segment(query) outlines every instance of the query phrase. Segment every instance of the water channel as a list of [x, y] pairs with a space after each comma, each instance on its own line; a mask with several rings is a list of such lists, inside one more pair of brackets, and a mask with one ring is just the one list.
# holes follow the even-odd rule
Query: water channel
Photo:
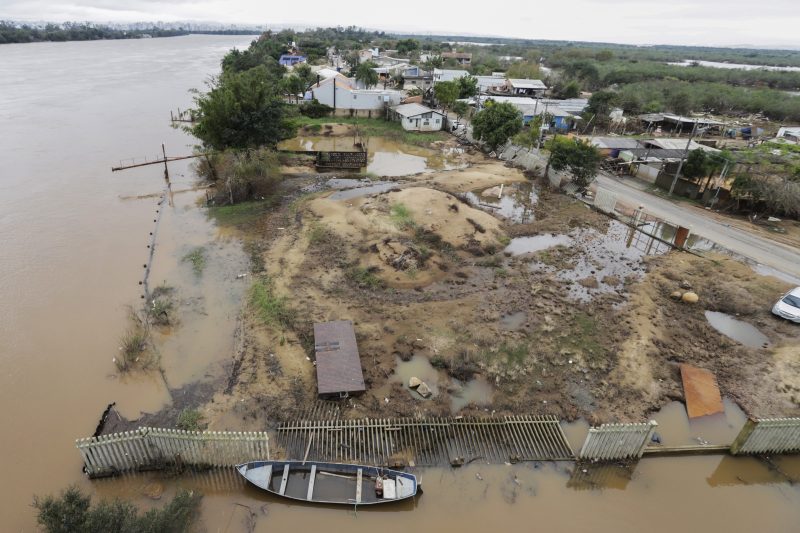
[[[731, 531], [790, 532], [800, 523], [800, 488], [786, 479], [800, 480], [800, 460], [778, 459], [780, 470], [766, 468], [759, 460], [706, 457], [642, 460], [632, 475], [609, 469], [592, 470], [591, 482], [573, 477], [570, 463], [508, 466], [472, 464], [460, 470], [430, 469], [420, 471], [427, 492], [415, 502], [379, 510], [318, 508], [282, 503], [220, 473], [172, 478], [152, 474], [90, 482], [83, 475], [73, 439], [92, 434], [101, 412], [112, 400], [123, 414], [132, 418], [170, 402], [169, 389], [224, 372], [223, 363], [231, 353], [237, 303], [245, 287], [236, 277], [247, 261], [235, 236], [221, 231], [197, 204], [202, 191], [179, 193], [163, 215], [151, 281], [176, 286], [185, 310], [174, 336], [161, 339], [166, 377], [118, 379], [112, 361], [126, 325], [127, 307], [139, 301], [143, 262], [162, 184], [162, 168], [150, 167], [112, 174], [109, 168], [121, 158], [156, 155], [165, 141], [169, 155], [187, 154], [194, 140], [168, 125], [169, 112], [191, 104], [190, 88], [202, 88], [205, 79], [217, 71], [220, 57], [232, 46], [247, 46], [250, 36], [191, 36], [166, 39], [0, 45], [0, 154], [4, 162], [0, 184], [0, 227], [4, 246], [0, 258], [0, 428], [0, 459], [4, 482], [0, 491], [0, 531], [35, 531], [32, 495], [54, 493], [72, 483], [96, 497], [125, 496], [146, 507], [156, 504], [142, 495], [143, 488], [154, 479], [165, 485], [165, 500], [179, 487], [196, 488], [205, 494], [202, 517], [206, 531], [246, 531], [254, 521], [256, 531], [283, 531], [299, 527], [351, 532], [423, 529], [478, 531], [489, 529], [566, 531]], [[194, 246], [206, 247], [208, 267], [198, 278], [181, 258]], [[171, 166], [175, 190], [190, 189], [195, 183], [187, 163]], [[569, 431], [572, 447], [579, 447], [586, 426], [579, 423]]]

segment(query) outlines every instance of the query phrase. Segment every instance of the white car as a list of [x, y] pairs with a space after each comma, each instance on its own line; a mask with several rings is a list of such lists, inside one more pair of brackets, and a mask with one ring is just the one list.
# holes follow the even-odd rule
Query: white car
[[795, 287], [778, 300], [772, 309], [772, 313], [788, 320], [798, 323], [800, 323], [800, 287]]

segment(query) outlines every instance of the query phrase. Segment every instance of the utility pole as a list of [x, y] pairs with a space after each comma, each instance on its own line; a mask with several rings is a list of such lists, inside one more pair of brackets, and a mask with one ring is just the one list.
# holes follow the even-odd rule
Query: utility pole
[[672, 196], [683, 166], [686, 159], [688, 155], [690, 145], [695, 134], [697, 128], [698, 120], [696, 119], [691, 133], [688, 140], [679, 164], [678, 169], [677, 169], [668, 194], [670, 196]]

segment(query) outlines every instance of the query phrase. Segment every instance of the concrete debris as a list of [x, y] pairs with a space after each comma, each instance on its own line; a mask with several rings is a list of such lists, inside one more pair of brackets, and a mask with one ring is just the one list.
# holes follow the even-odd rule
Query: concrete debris
[[432, 391], [431, 390], [427, 384], [423, 382], [421, 382], [416, 389], [417, 393], [421, 395], [424, 398], [428, 398], [432, 395]]
[[409, 380], [408, 386], [412, 389], [416, 389], [418, 387], [422, 384], [422, 381], [418, 378], [414, 376], [412, 376]]

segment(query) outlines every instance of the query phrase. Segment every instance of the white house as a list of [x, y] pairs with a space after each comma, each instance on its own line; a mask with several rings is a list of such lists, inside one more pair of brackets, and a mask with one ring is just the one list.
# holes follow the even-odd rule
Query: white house
[[800, 144], [800, 126], [790, 126], [788, 127], [781, 127], [777, 133], [776, 138], [784, 141], [788, 141], [796, 144]]
[[460, 78], [466, 76], [470, 76], [469, 72], [465, 70], [445, 69], [434, 69], [433, 74], [433, 83], [434, 85], [439, 82], [443, 82], [452, 81]]
[[383, 115], [386, 108], [397, 105], [401, 102], [403, 95], [402, 91], [374, 89], [357, 89], [355, 81], [340, 74], [338, 74], [316, 84], [312, 85], [305, 95], [306, 100], [315, 99], [321, 103], [334, 108], [334, 115], [351, 115], [371, 117]]
[[414, 103], [410, 103], [396, 106], [392, 108], [392, 115], [395, 119], [400, 120], [402, 126], [405, 130], [412, 131], [436, 131], [441, 130], [444, 124], [444, 114], [420, 104]]

